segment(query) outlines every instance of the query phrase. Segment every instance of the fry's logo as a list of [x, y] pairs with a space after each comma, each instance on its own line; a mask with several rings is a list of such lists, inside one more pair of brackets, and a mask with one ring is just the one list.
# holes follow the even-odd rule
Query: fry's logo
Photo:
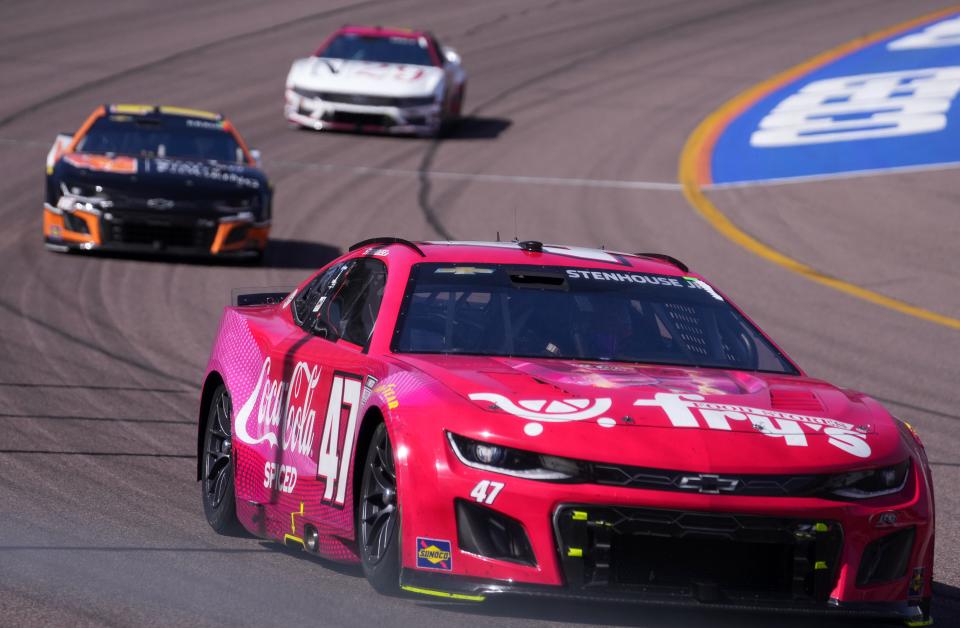
[[634, 406], [657, 407], [662, 408], [673, 426], [683, 428], [701, 428], [701, 419], [708, 429], [726, 431], [732, 431], [731, 423], [747, 422], [757, 431], [769, 437], [782, 438], [787, 446], [806, 447], [808, 443], [805, 430], [825, 434], [829, 444], [859, 458], [867, 458], [872, 453], [865, 434], [855, 431], [853, 425], [827, 418], [795, 414], [741, 406], [704, 402], [703, 395], [691, 394], [657, 393], [653, 399], [641, 399], [634, 402]]
[[[314, 436], [315, 410], [311, 409], [315, 392], [320, 379], [320, 367], [301, 362], [296, 365], [289, 382], [269, 379], [271, 360], [269, 356], [264, 362], [254, 390], [236, 414], [236, 436], [241, 442], [251, 445], [267, 442], [272, 448], [282, 444], [282, 449], [295, 451], [303, 455], [310, 455]], [[249, 425], [255, 406], [257, 409], [257, 432], [262, 435], [256, 437], [251, 434]], [[277, 432], [282, 419], [284, 421], [283, 442], [278, 444]]]
[[[856, 430], [854, 425], [832, 419], [728, 404], [705, 402], [703, 395], [687, 393], [657, 393], [653, 399], [637, 399], [633, 406], [662, 408], [673, 427], [682, 428], [703, 428], [724, 431], [733, 431], [732, 425], [742, 422], [754, 430], [768, 437], [782, 439], [788, 447], [808, 447], [807, 433], [822, 433], [830, 445], [859, 458], [868, 458], [872, 451], [866, 440], [866, 434]], [[613, 407], [611, 398], [548, 400], [520, 400], [515, 403], [502, 395], [494, 393], [474, 393], [469, 395], [470, 400], [492, 402], [493, 408], [530, 421], [523, 427], [527, 436], [537, 436], [543, 432], [543, 423], [554, 423], [582, 421], [596, 418], [596, 424], [609, 429], [617, 425], [616, 419], [604, 415]]]
[[505, 396], [494, 393], [474, 393], [469, 395], [470, 399], [476, 401], [489, 401], [502, 410], [519, 417], [537, 421], [552, 422], [561, 422], [585, 420], [597, 417], [608, 411], [612, 405], [611, 398], [583, 399], [570, 399], [547, 402], [547, 400], [522, 400], [515, 404]]
[[441, 570], [448, 571], [452, 570], [452, 562], [451, 543], [446, 540], [442, 540], [419, 537], [417, 539], [417, 567], [420, 568]]
[[[503, 395], [492, 393], [474, 393], [469, 395], [470, 399], [476, 401], [489, 401], [496, 407], [513, 415], [533, 421], [524, 426], [524, 432], [529, 436], [537, 436], [543, 432], [542, 422], [565, 422], [589, 420], [605, 413], [612, 407], [611, 398], [553, 400], [548, 404], [547, 400], [522, 400], [515, 404]], [[597, 422], [604, 427], [613, 427], [616, 423], [614, 419], [607, 417], [600, 417]]]

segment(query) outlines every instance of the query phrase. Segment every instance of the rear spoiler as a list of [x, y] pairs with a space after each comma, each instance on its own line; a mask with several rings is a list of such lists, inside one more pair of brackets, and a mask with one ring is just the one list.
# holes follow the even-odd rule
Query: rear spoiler
[[295, 290], [295, 287], [269, 287], [265, 288], [238, 288], [231, 291], [231, 305], [237, 307], [269, 305], [275, 305], [280, 303]]

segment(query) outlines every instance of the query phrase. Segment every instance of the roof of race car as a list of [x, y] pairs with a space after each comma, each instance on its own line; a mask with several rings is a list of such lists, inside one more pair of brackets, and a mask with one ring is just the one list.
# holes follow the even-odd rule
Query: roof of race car
[[369, 26], [357, 25], [346, 25], [337, 30], [335, 34], [354, 34], [365, 37], [385, 37], [416, 38], [427, 35], [427, 31], [396, 27]]
[[392, 238], [382, 238], [361, 242], [350, 249], [364, 248], [360, 255], [375, 255], [389, 247], [391, 251], [405, 249], [417, 255], [422, 261], [439, 262], [465, 262], [515, 264], [573, 265], [608, 269], [615, 268], [667, 275], [683, 276], [692, 274], [682, 263], [668, 256], [656, 257], [652, 254], [626, 253], [598, 249], [561, 245], [545, 244], [534, 241], [487, 242], [479, 241], [423, 241], [414, 243]]
[[172, 116], [219, 122], [225, 118], [219, 113], [197, 109], [172, 106], [161, 106], [146, 104], [111, 104], [106, 106], [106, 113], [113, 115], [118, 114], [134, 116], [158, 116], [165, 117]]

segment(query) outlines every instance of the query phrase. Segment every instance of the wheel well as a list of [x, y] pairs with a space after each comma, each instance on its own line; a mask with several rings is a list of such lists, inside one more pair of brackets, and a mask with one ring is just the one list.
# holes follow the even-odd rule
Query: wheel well
[[214, 371], [208, 375], [203, 385], [199, 411], [197, 435], [197, 480], [202, 480], [202, 458], [204, 437], [210, 406], [214, 392], [218, 386], [224, 384], [224, 380], [218, 372]]
[[357, 505], [357, 497], [360, 492], [360, 485], [362, 478], [362, 471], [367, 449], [372, 439], [373, 434], [380, 423], [384, 422], [384, 418], [382, 413], [378, 407], [371, 407], [365, 414], [362, 422], [354, 451], [353, 475], [352, 486], [353, 504], [355, 509]]

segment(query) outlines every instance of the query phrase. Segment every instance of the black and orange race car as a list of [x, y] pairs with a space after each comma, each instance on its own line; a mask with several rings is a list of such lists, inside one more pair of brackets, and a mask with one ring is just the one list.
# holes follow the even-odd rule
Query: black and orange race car
[[272, 187], [258, 165], [259, 154], [249, 149], [233, 125], [220, 114], [177, 107], [121, 104], [99, 106], [74, 135], [60, 134], [48, 154], [43, 229], [46, 246], [56, 251], [95, 250], [259, 258], [266, 247], [271, 219]]

